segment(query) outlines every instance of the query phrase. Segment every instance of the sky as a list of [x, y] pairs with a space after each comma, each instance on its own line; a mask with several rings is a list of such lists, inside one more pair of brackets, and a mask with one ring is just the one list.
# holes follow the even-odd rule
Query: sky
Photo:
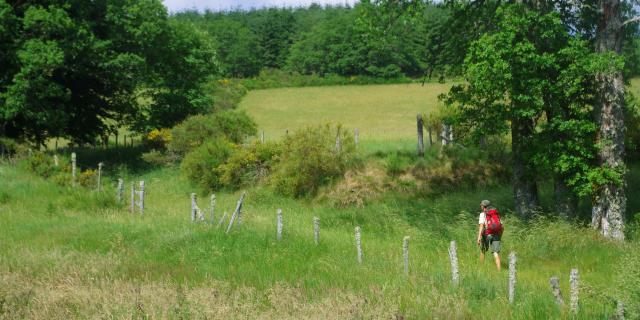
[[170, 12], [176, 12], [188, 9], [196, 9], [203, 10], [208, 9], [216, 11], [234, 9], [238, 8], [247, 9], [265, 7], [288, 7], [307, 6], [312, 3], [325, 4], [330, 4], [334, 5], [339, 4], [353, 4], [356, 0], [163, 0], [164, 5], [168, 8]]

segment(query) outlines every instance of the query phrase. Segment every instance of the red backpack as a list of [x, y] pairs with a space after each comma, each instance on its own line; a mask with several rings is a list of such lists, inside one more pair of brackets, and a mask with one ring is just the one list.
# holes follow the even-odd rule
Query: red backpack
[[486, 214], [485, 221], [486, 219], [485, 228], [485, 234], [490, 235], [496, 235], [501, 236], [503, 231], [503, 226], [500, 219], [498, 212], [495, 208], [489, 210]]

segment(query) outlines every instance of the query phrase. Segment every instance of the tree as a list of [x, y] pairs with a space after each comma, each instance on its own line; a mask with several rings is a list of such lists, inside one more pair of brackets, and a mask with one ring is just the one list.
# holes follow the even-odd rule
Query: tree
[[504, 5], [496, 10], [496, 28], [472, 43], [463, 68], [467, 84], [454, 86], [444, 98], [447, 103], [458, 105], [456, 120], [476, 139], [485, 135], [511, 133], [512, 143], [512, 160], [514, 197], [516, 212], [523, 217], [528, 217], [539, 207], [537, 181], [541, 164], [555, 172], [556, 179], [576, 192], [590, 183], [595, 175], [592, 163], [595, 150], [591, 149], [595, 127], [589, 118], [594, 90], [589, 82], [599, 61], [597, 56], [589, 54], [587, 43], [571, 38], [557, 13], [540, 14], [521, 5]]

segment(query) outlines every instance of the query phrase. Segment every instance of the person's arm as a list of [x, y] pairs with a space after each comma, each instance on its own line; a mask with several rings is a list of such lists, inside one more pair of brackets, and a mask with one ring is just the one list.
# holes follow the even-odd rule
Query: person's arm
[[481, 242], [482, 237], [482, 233], [484, 226], [484, 224], [480, 223], [482, 224], [479, 224], [477, 240], [477, 245], [479, 246]]

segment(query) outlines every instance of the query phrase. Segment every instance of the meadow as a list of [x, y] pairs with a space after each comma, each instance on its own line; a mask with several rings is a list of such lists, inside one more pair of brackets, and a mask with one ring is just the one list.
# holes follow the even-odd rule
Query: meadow
[[[102, 150], [81, 150], [78, 158], [82, 167], [94, 167], [98, 161], [105, 161], [107, 176], [104, 192], [61, 186], [32, 174], [21, 164], [2, 162], [0, 170], [0, 319], [110, 318], [145, 319], [272, 319], [607, 319], [614, 314], [617, 299], [625, 301], [630, 316], [637, 315], [640, 280], [640, 244], [635, 237], [625, 243], [608, 242], [580, 221], [564, 222], [546, 214], [523, 222], [511, 213], [511, 187], [475, 188], [425, 198], [391, 191], [380, 200], [362, 207], [336, 208], [320, 200], [308, 199], [296, 200], [282, 197], [263, 187], [248, 188], [241, 225], [236, 225], [228, 235], [217, 223], [190, 222], [190, 192], [198, 192], [200, 207], [208, 212], [208, 192], [192, 187], [176, 167], [161, 168], [139, 165], [140, 148]], [[424, 87], [415, 84], [259, 90], [250, 92], [240, 106], [250, 114], [270, 140], [308, 124], [330, 121], [361, 129], [362, 154], [394, 152], [414, 153], [415, 114], [437, 109], [437, 95], [447, 89], [449, 85], [429, 84]], [[478, 202], [485, 198], [491, 199], [501, 211], [506, 228], [503, 244], [503, 271], [497, 272], [490, 258], [479, 265], [476, 242]], [[557, 307], [549, 287], [549, 277], [559, 275], [566, 305], [569, 297], [569, 269], [580, 269], [580, 309], [574, 317], [566, 307]], [[128, 204], [115, 202], [115, 179], [125, 178], [125, 200], [130, 182], [141, 180], [146, 182], [145, 214], [129, 213]], [[507, 254], [517, 252], [517, 282], [515, 302], [507, 303]], [[233, 211], [241, 192], [217, 192], [216, 220]], [[451, 239], [457, 241], [461, 281], [457, 287], [451, 284], [448, 250]], [[410, 275], [403, 274], [402, 237], [409, 236]], [[357, 263], [354, 233], [355, 226], [362, 227], [363, 264]], [[276, 209], [283, 209], [284, 229], [283, 240], [276, 240]], [[320, 245], [314, 244], [312, 217], [321, 218]], [[634, 167], [629, 185], [640, 184], [639, 168]], [[630, 198], [630, 212], [640, 211], [640, 202]], [[544, 198], [550, 200], [550, 188], [543, 189]]]

